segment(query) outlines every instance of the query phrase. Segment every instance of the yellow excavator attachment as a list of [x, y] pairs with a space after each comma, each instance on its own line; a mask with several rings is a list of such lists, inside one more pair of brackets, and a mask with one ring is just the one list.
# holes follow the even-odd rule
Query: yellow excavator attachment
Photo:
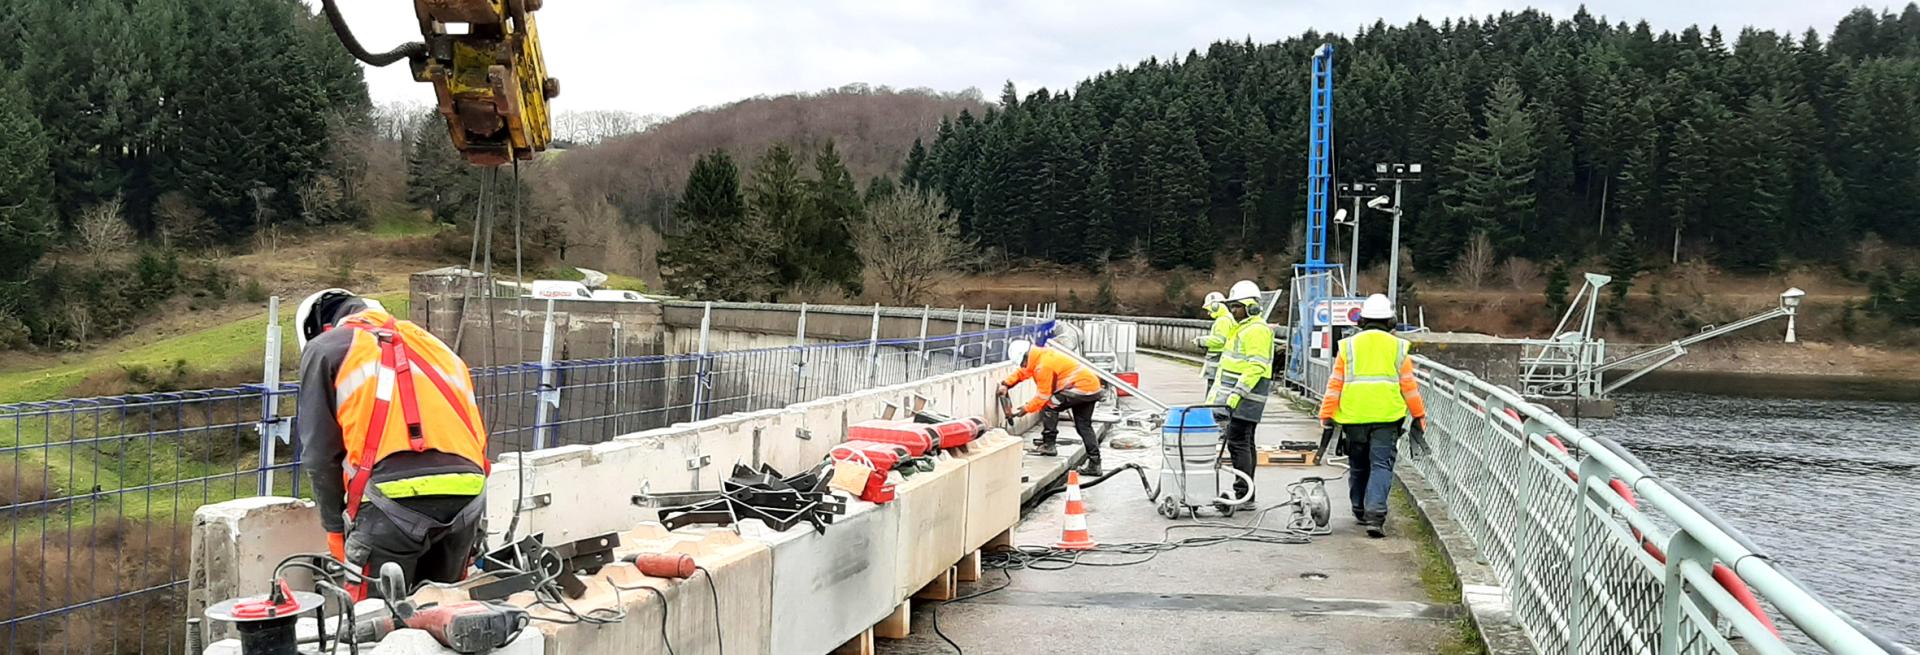
[[531, 159], [551, 142], [549, 100], [559, 95], [559, 80], [547, 76], [533, 13], [542, 7], [542, 0], [414, 0], [414, 7], [424, 41], [376, 54], [366, 52], [348, 30], [334, 0], [323, 0], [323, 8], [337, 35], [354, 57], [372, 66], [382, 66], [408, 58], [414, 79], [434, 85], [439, 112], [446, 118], [452, 143], [471, 163], [492, 167], [518, 159]]

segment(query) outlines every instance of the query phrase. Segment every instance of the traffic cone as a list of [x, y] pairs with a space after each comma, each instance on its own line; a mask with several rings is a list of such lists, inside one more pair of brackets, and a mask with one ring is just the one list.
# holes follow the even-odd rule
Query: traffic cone
[[1080, 480], [1078, 471], [1069, 470], [1065, 492], [1065, 514], [1063, 524], [1063, 535], [1060, 541], [1056, 543], [1056, 548], [1064, 550], [1092, 550], [1097, 544], [1090, 536], [1086, 521], [1086, 508], [1081, 496]]

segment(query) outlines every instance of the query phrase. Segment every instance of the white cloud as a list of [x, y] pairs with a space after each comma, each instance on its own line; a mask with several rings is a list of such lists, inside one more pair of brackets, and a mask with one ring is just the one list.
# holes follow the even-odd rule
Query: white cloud
[[[564, 81], [560, 109], [610, 109], [670, 115], [755, 95], [817, 90], [857, 82], [901, 88], [924, 87], [953, 91], [976, 86], [992, 98], [1004, 81], [1012, 78], [1024, 93], [1039, 85], [1064, 89], [1100, 71], [1154, 56], [1165, 58], [1223, 39], [1279, 40], [1311, 29], [1345, 33], [1378, 20], [1401, 25], [1420, 15], [1437, 22], [1444, 18], [1487, 15], [1532, 5], [1559, 17], [1570, 16], [1579, 6], [1578, 0], [1543, 0], [1531, 3], [1477, 0], [1302, 2], [1293, 0], [553, 0], [537, 14], [550, 73]], [[1746, 25], [1798, 34], [1811, 26], [1828, 35], [1848, 5], [1790, 0], [1616, 0], [1589, 4], [1589, 10], [1614, 22], [1648, 19], [1657, 31], [1718, 24], [1731, 37]], [[357, 37], [372, 50], [419, 38], [410, 3], [390, 0], [338, 0]], [[432, 94], [399, 64], [367, 73], [377, 102], [429, 102]]]

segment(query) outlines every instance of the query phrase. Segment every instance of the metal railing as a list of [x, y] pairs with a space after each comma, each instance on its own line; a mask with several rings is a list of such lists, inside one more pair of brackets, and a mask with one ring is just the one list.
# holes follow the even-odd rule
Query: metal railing
[[[1549, 410], [1525, 401], [1518, 393], [1421, 357], [1415, 359], [1429, 415], [1430, 456], [1412, 461], [1474, 543], [1510, 597], [1514, 617], [1541, 653], [1766, 653], [1821, 652], [1858, 654], [1910, 652], [1858, 625], [1792, 578], [1746, 537], [1683, 492], [1655, 476], [1646, 465], [1614, 441], [1585, 434]], [[1786, 638], [1775, 630], [1775, 617], [1792, 625]]]
[[[0, 653], [175, 653], [182, 649], [175, 626], [183, 608], [191, 517], [200, 505], [259, 495], [304, 495], [297, 444], [280, 445], [273, 436], [294, 431], [296, 384], [278, 382], [278, 362], [269, 362], [267, 384], [218, 389], [0, 405], [0, 604]], [[490, 434], [489, 451], [495, 454], [565, 444], [596, 443], [626, 433], [732, 413], [765, 409], [982, 366], [1004, 359], [1007, 341], [1049, 334], [1054, 324], [1013, 319], [1013, 326], [925, 338], [886, 339], [680, 355], [553, 361], [550, 347], [540, 361], [473, 370], [475, 394]]]

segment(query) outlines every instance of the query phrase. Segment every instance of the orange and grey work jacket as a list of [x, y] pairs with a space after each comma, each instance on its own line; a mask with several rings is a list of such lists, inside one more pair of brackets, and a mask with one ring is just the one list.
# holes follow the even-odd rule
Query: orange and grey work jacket
[[1026, 364], [1003, 381], [1007, 387], [1012, 387], [1025, 380], [1034, 380], [1036, 395], [1024, 405], [1024, 411], [1029, 414], [1042, 410], [1058, 395], [1064, 400], [1094, 398], [1102, 394], [1103, 384], [1094, 372], [1072, 358], [1048, 348], [1035, 346], [1031, 349], [1026, 358]]
[[302, 351], [298, 422], [305, 466], [309, 468], [324, 530], [342, 534], [357, 514], [361, 503], [422, 496], [481, 496], [487, 471], [486, 430], [474, 400], [469, 369], [453, 351], [423, 328], [380, 311], [363, 309], [340, 318], [332, 329], [312, 339]]
[[1409, 353], [1409, 343], [1383, 330], [1369, 329], [1341, 341], [1332, 367], [1319, 413], [1320, 419], [1345, 425], [1360, 424], [1397, 423], [1410, 416], [1417, 420], [1424, 420], [1426, 411], [1414, 370], [1414, 363]]

